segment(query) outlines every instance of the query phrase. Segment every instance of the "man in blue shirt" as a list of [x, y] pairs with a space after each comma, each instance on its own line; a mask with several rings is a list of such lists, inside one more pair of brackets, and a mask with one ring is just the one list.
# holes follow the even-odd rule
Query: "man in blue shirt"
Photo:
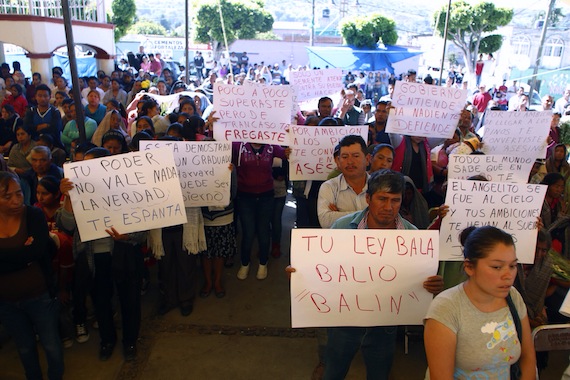
[[[324, 380], [345, 379], [355, 354], [360, 348], [366, 366], [368, 379], [388, 380], [396, 346], [397, 326], [379, 326], [377, 327], [336, 327], [328, 329], [328, 339], [327, 343]], [[371, 174], [366, 191], [366, 201], [368, 205], [365, 209], [339, 218], [332, 226], [333, 229], [402, 229], [413, 230], [418, 229], [399, 215], [400, 208], [405, 188], [405, 182], [402, 174], [388, 169], [383, 169]], [[438, 294], [443, 288], [443, 281], [442, 276], [430, 276], [423, 284], [425, 289], [434, 294]]]

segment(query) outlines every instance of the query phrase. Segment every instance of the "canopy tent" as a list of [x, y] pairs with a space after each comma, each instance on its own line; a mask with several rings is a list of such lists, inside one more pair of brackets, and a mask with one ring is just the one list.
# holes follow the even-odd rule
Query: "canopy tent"
[[[379, 71], [387, 69], [391, 73], [395, 73], [395, 69], [394, 65], [399, 62], [415, 57], [419, 58], [422, 52], [418, 51], [411, 51], [406, 48], [395, 46], [387, 46], [375, 50], [365, 49], [358, 49], [350, 46], [330, 47], [314, 47], [307, 47], [311, 67], [315, 67], [324, 68], [328, 66], [330, 68], [341, 68], [345, 70]], [[415, 66], [417, 69], [417, 62]]]

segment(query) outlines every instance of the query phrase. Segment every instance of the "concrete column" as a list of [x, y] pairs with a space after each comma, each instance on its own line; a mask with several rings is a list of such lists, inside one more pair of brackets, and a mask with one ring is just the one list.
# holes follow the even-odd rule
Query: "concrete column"
[[114, 59], [97, 59], [97, 68], [98, 70], [102, 70], [108, 75], [109, 75], [114, 71], [115, 67]]
[[42, 83], [48, 84], [51, 79], [52, 59], [51, 61], [52, 55], [51, 53], [41, 54], [31, 53], [26, 54], [30, 60], [32, 73], [37, 72], [41, 74], [42, 78]]
[[97, 68], [98, 70], [102, 70], [108, 75], [110, 75], [115, 69], [115, 63], [114, 61], [115, 57], [114, 55], [110, 55], [105, 52], [97, 52], [96, 56], [95, 56], [97, 63]]
[[4, 51], [4, 45], [1, 41], [0, 43], [0, 63], [6, 62]]

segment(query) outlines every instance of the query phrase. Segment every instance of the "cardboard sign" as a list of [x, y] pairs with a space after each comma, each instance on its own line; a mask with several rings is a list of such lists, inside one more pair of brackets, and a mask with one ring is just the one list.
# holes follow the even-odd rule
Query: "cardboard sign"
[[214, 123], [214, 138], [218, 141], [231, 141], [283, 145], [290, 145], [288, 131], [291, 118], [293, 92], [290, 86], [267, 86], [247, 82], [243, 85], [232, 85], [216, 82], [214, 90], [214, 104], [219, 120]]
[[527, 157], [533, 160], [546, 157], [547, 143], [547, 138], [549, 134], [552, 111], [545, 111], [537, 112], [533, 111], [521, 112], [487, 111], [485, 115], [484, 126], [483, 144], [482, 151], [486, 154], [495, 154], [514, 155]]
[[460, 179], [464, 180], [472, 176], [481, 175], [485, 177], [488, 181], [501, 182], [506, 182], [527, 183], [530, 172], [535, 161], [529, 157], [519, 156], [491, 155], [459, 155], [453, 154], [449, 156], [448, 171], [448, 179]]
[[135, 152], [89, 160], [64, 164], [64, 174], [74, 183], [74, 188], [69, 193], [81, 240], [84, 242], [109, 236], [105, 230], [114, 227], [119, 233], [124, 234], [186, 223], [187, 218], [172, 151], [168, 147], [144, 152]]
[[533, 263], [537, 236], [537, 219], [540, 215], [547, 187], [546, 185], [471, 181], [449, 179], [445, 203], [449, 208], [448, 214], [443, 218], [440, 233], [441, 252], [440, 259], [451, 261], [463, 261], [463, 256], [459, 239], [461, 231], [470, 226], [479, 227], [489, 225], [499, 228], [513, 235], [518, 259], [520, 263]]
[[361, 135], [366, 142], [368, 137], [368, 126], [360, 126], [327, 127], [305, 126], [300, 126], [292, 125], [290, 130], [292, 143], [289, 168], [290, 180], [326, 180], [329, 173], [336, 168], [333, 156], [334, 148], [342, 138], [348, 135]]
[[342, 69], [333, 68], [335, 69], [310, 70], [294, 71], [290, 71], [290, 82], [296, 92], [296, 100], [301, 101], [329, 96], [338, 92], [343, 88], [342, 77]]
[[163, 147], [167, 147], [173, 152], [185, 206], [190, 207], [217, 206], [226, 207], [230, 202], [231, 172], [228, 167], [231, 162], [231, 143], [210, 141], [197, 142], [181, 141], [167, 141], [153, 140], [153, 141], [140, 141], [140, 150], [144, 151]]
[[292, 327], [361, 326], [418, 325], [422, 323], [433, 296], [424, 289], [422, 283], [430, 276], [436, 274], [438, 266], [438, 231], [361, 229], [351, 230], [329, 229], [293, 229], [292, 233], [291, 252], [291, 266], [297, 270], [291, 276]]
[[386, 132], [414, 136], [451, 138], [454, 133], [467, 98], [467, 90], [407, 82], [397, 81], [392, 98], [392, 107], [386, 128]]

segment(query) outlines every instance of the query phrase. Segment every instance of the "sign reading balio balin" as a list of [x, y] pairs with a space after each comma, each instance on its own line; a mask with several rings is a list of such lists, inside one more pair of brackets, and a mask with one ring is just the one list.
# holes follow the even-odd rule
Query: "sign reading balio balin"
[[352, 230], [328, 229], [292, 229], [291, 266], [297, 271], [291, 274], [292, 327], [369, 326], [407, 325], [421, 324], [433, 297], [423, 287], [423, 283], [428, 277], [436, 274], [438, 266], [439, 240], [437, 231], [360, 229]]

